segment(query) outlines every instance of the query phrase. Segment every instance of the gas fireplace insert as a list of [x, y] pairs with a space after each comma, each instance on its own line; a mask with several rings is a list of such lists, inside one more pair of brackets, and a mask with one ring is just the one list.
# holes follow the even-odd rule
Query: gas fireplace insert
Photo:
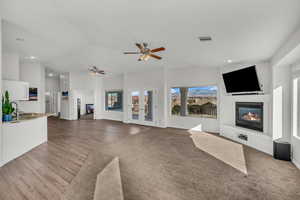
[[236, 126], [238, 126], [263, 132], [263, 102], [236, 102]]

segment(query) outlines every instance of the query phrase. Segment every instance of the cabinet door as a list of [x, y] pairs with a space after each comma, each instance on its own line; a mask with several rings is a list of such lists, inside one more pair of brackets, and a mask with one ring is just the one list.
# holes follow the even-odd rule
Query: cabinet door
[[7, 91], [9, 92], [10, 98], [11, 101], [22, 100], [28, 100], [29, 98], [29, 84], [25, 82], [18, 81], [14, 81], [4, 80], [3, 83], [3, 94]]

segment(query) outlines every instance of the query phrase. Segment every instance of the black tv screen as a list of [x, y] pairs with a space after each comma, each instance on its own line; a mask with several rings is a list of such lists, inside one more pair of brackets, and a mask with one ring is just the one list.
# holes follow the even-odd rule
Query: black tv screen
[[223, 74], [223, 78], [225, 85], [225, 86], [227, 93], [233, 93], [252, 92], [257, 92], [261, 91], [261, 89], [260, 85], [256, 71], [256, 66], [253, 66], [249, 67], [238, 70], [232, 72], [226, 73]]

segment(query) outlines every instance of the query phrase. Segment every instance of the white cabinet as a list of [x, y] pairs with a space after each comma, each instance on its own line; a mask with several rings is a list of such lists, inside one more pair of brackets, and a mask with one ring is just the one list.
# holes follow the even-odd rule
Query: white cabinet
[[3, 88], [2, 90], [3, 94], [7, 91], [9, 92], [10, 98], [11, 101], [22, 100], [29, 100], [29, 83], [25, 82], [19, 81], [3, 80]]
[[29, 151], [35, 147], [47, 141], [48, 136], [47, 127], [47, 117], [45, 116], [34, 119], [21, 121], [17, 123], [12, 123], [8, 122], [2, 124], [2, 163], [0, 163], [0, 166], [3, 165]]

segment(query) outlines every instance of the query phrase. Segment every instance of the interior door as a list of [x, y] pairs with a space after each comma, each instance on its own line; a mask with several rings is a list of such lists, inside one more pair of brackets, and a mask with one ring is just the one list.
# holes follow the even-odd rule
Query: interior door
[[145, 125], [151, 125], [151, 126], [155, 125], [155, 102], [156, 94], [154, 89], [146, 89], [144, 90], [133, 90], [128, 94], [130, 94], [129, 99], [130, 104], [129, 109], [129, 118], [131, 123], [133, 123]]

